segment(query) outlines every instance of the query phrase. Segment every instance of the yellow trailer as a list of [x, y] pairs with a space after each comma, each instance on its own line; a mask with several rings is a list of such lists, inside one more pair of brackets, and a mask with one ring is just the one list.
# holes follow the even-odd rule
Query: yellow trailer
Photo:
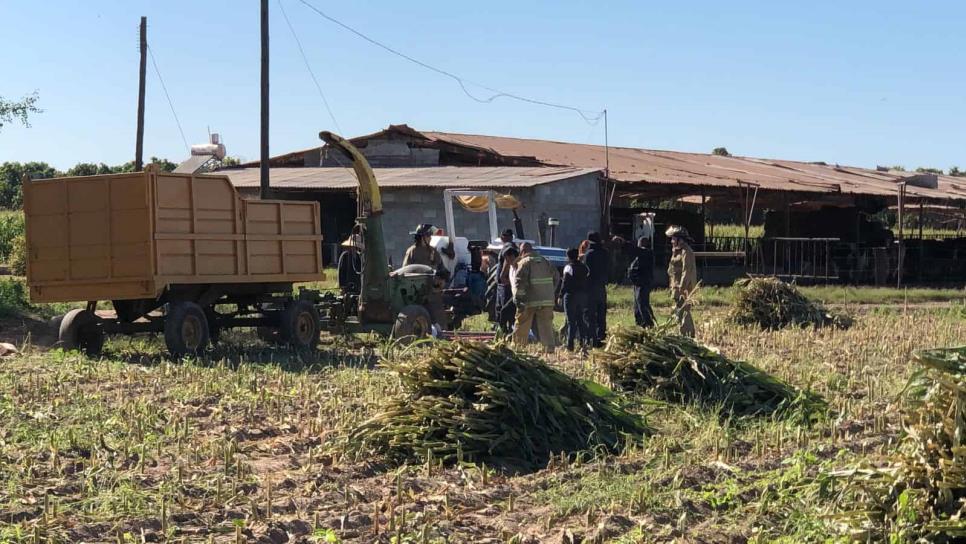
[[[91, 352], [99, 351], [104, 334], [164, 331], [169, 350], [176, 354], [197, 352], [225, 326], [261, 326], [277, 328], [282, 338], [298, 345], [313, 345], [318, 338], [319, 315], [310, 301], [294, 298], [292, 283], [322, 280], [321, 232], [318, 202], [242, 199], [226, 176], [164, 173], [150, 165], [144, 172], [25, 181], [23, 189], [28, 252], [27, 277], [32, 302], [88, 301], [88, 308], [71, 312], [61, 322], [61, 339], [66, 347], [79, 347]], [[100, 318], [92, 312], [97, 301], [112, 300], [117, 318]], [[215, 306], [234, 305], [238, 310], [229, 314], [216, 313]]]

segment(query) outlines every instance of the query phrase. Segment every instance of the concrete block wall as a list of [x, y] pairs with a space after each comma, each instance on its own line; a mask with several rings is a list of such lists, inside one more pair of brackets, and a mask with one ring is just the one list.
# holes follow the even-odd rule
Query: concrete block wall
[[[443, 189], [427, 188], [400, 189], [384, 188], [382, 193], [384, 210], [383, 227], [386, 234], [387, 253], [394, 266], [400, 266], [406, 250], [412, 243], [411, 233], [418, 224], [429, 223], [446, 229]], [[485, 240], [489, 238], [489, 227], [487, 214], [467, 212], [457, 204], [454, 208], [454, 220], [457, 234], [473, 240]], [[536, 216], [530, 217], [527, 209], [520, 214], [524, 223], [525, 235], [536, 238]], [[513, 227], [513, 215], [509, 210], [498, 210], [498, 230]], [[532, 189], [514, 189], [513, 194], [526, 203], [532, 198]]]
[[[541, 212], [561, 221], [557, 231], [557, 245], [563, 247], [576, 246], [585, 236], [588, 230], [598, 230], [600, 219], [600, 206], [597, 174], [589, 174], [582, 176], [527, 188], [516, 188], [504, 191], [515, 195], [525, 205], [518, 213], [523, 221], [526, 238], [538, 240], [537, 222]], [[383, 188], [384, 215], [383, 219], [388, 255], [395, 266], [400, 266], [406, 250], [413, 242], [410, 233], [418, 224], [429, 223], [445, 229], [445, 216], [442, 189], [427, 188], [398, 189], [394, 188]], [[489, 227], [486, 213], [472, 213], [454, 205], [454, 219], [458, 235], [474, 240], [485, 240], [489, 238]], [[498, 213], [498, 231], [514, 226], [512, 211], [500, 209]]]
[[593, 173], [534, 187], [533, 199], [527, 208], [534, 221], [532, 238], [537, 239], [536, 221], [542, 211], [548, 216], [559, 220], [560, 224], [557, 229], [555, 242], [558, 247], [575, 247], [585, 238], [588, 231], [600, 229], [601, 210], [598, 174]]

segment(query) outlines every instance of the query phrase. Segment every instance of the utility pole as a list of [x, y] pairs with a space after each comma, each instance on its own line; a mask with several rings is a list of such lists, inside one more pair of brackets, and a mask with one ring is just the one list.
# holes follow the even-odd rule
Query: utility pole
[[145, 105], [146, 71], [147, 41], [146, 34], [146, 17], [142, 16], [140, 20], [139, 37], [140, 64], [139, 67], [139, 87], [137, 111], [137, 125], [135, 159], [135, 171], [141, 171], [143, 168], [143, 149]]
[[260, 132], [260, 197], [268, 200], [270, 191], [269, 178], [269, 17], [268, 0], [261, 0], [261, 81]]

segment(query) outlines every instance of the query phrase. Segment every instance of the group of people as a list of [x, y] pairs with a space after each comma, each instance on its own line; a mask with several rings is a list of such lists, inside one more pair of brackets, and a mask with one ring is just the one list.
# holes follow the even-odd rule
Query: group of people
[[[654, 255], [649, 237], [640, 237], [635, 244], [615, 236], [606, 245], [598, 231], [589, 232], [579, 247], [567, 249], [567, 263], [560, 274], [548, 260], [537, 252], [529, 242], [515, 243], [513, 230], [507, 229], [501, 233], [502, 249], [496, 262], [496, 284], [495, 316], [499, 327], [519, 345], [527, 344], [532, 334], [549, 352], [555, 348], [556, 333], [553, 328], [554, 306], [562, 307], [566, 315], [565, 336], [567, 350], [602, 346], [606, 337], [607, 325], [607, 285], [611, 278], [611, 250], [621, 251], [630, 261], [624, 277], [633, 287], [635, 323], [642, 327], [651, 327], [656, 323], [649, 299], [654, 280]], [[695, 332], [691, 311], [691, 296], [697, 285], [697, 271], [689, 234], [684, 227], [672, 226], [665, 232], [673, 245], [668, 270], [669, 284], [675, 307], [673, 312], [681, 333], [693, 337]], [[445, 281], [448, 275], [439, 252], [429, 244], [431, 232], [429, 225], [421, 225], [414, 233], [414, 243], [406, 252], [403, 265], [422, 264], [437, 270], [440, 281]], [[361, 243], [360, 233], [354, 231], [344, 245], [347, 249], [339, 259], [339, 284], [355, 286], [361, 268], [358, 253]], [[435, 321], [445, 324], [440, 300], [432, 300], [430, 306]], [[451, 244], [442, 250], [448, 254], [454, 252]], [[475, 254], [474, 263], [482, 258]]]

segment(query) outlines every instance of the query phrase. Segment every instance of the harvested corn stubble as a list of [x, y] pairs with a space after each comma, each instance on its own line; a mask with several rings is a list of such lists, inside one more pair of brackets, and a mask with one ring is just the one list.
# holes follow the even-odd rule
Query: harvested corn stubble
[[416, 358], [384, 364], [399, 375], [408, 394], [401, 398], [391, 399], [379, 414], [351, 430], [336, 446], [345, 453], [363, 457], [375, 452], [398, 461], [424, 460], [428, 458], [450, 462], [463, 460], [529, 468], [545, 465], [551, 455], [602, 447], [610, 451], [618, 451], [629, 441], [636, 441], [651, 433], [642, 417], [624, 411], [600, 385], [586, 385], [550, 367], [538, 359], [503, 347], [469, 343], [440, 343]]
[[904, 535], [902, 542], [961, 542], [966, 536], [966, 441], [966, 346], [962, 347], [919, 351], [914, 356], [914, 361], [921, 367], [912, 377], [906, 389], [903, 414], [904, 435], [898, 452], [887, 466], [840, 471], [833, 475], [848, 478], [850, 491], [856, 495], [853, 503], [860, 505], [861, 509], [841, 515], [856, 534], [868, 535], [867, 541], [886, 540], [889, 535]]
[[595, 359], [602, 365], [613, 385], [623, 390], [635, 390], [647, 392], [665, 401], [680, 403], [698, 402], [707, 405], [721, 405], [726, 413], [741, 416], [777, 414], [810, 421], [819, 416], [827, 407], [823, 399], [809, 392], [800, 390], [745, 362], [731, 360], [689, 338], [670, 332], [669, 325], [647, 329], [618, 329], [610, 337], [603, 351]]
[[774, 278], [748, 278], [735, 283], [737, 292], [729, 316], [733, 322], [744, 325], [756, 324], [764, 329], [780, 329], [790, 325], [805, 326], [812, 325], [817, 327], [832, 326], [845, 329], [851, 326], [852, 320], [847, 316], [830, 312], [821, 305], [808, 299], [793, 285]]

